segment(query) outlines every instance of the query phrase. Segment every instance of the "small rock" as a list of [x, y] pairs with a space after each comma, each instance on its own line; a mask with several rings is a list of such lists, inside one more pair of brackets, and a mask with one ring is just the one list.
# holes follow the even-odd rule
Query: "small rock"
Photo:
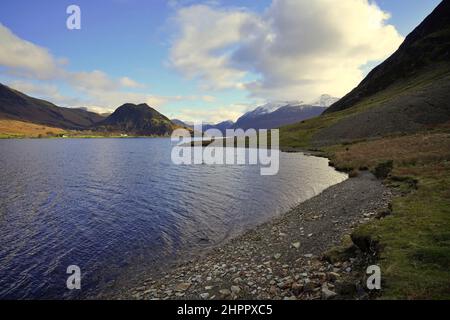
[[220, 291], [219, 289], [219, 293], [224, 297], [228, 297], [227, 296], [231, 295], [231, 291], [227, 289], [221, 289]]
[[274, 259], [277, 260], [281, 258], [281, 254], [279, 253], [275, 254], [274, 255]]
[[241, 290], [239, 286], [231, 286], [231, 292], [235, 294], [239, 294]]
[[269, 290], [269, 293], [273, 295], [276, 295], [278, 293], [278, 289], [274, 286], [271, 286]]
[[291, 288], [293, 293], [297, 295], [299, 295], [303, 290], [303, 285], [300, 284], [295, 282], [296, 283], [293, 283]]
[[200, 294], [200, 297], [205, 300], [209, 298], [210, 294], [209, 296], [209, 293], [204, 293]]
[[296, 243], [292, 243], [292, 247], [296, 248], [294, 249], [299, 249], [300, 247], [300, 242], [294, 242]]
[[322, 299], [325, 300], [329, 300], [335, 298], [337, 295], [338, 294], [330, 290], [325, 286], [323, 286], [321, 291]]
[[327, 275], [327, 279], [332, 282], [333, 282], [339, 279], [340, 277], [340, 275], [338, 273], [334, 272], [329, 272]]
[[187, 282], [185, 283], [180, 283], [176, 286], [175, 290], [179, 292], [184, 291], [186, 291], [191, 285], [191, 283]]
[[235, 283], [239, 283], [243, 280], [239, 277], [236, 278], [232, 281]]
[[304, 285], [303, 289], [305, 292], [309, 292], [314, 290], [315, 288], [315, 284], [307, 278], [307, 279], [304, 280]]

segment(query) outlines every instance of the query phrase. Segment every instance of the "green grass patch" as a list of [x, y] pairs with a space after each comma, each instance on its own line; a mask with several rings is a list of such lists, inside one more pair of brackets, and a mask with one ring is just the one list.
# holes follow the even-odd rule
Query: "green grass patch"
[[416, 177], [419, 181], [418, 189], [405, 196], [396, 198], [392, 204], [393, 215], [381, 220], [359, 227], [354, 233], [360, 237], [369, 237], [378, 243], [380, 248], [379, 257], [379, 263], [382, 269], [383, 285], [382, 298], [387, 299], [450, 299], [450, 198], [448, 194], [450, 187], [450, 168], [447, 163], [446, 173], [438, 176], [432, 173], [434, 169], [432, 165], [428, 167], [422, 167], [424, 174]]
[[383, 285], [381, 299], [450, 299], [450, 135], [439, 131], [434, 133], [421, 133], [407, 136], [386, 138], [352, 144], [333, 146], [325, 149], [327, 155], [336, 166], [350, 169], [365, 167], [373, 172], [380, 171], [379, 178], [400, 194], [391, 203], [392, 214], [380, 220], [375, 220], [359, 227], [352, 233], [352, 239], [360, 246], [377, 250], [377, 262], [382, 270]]

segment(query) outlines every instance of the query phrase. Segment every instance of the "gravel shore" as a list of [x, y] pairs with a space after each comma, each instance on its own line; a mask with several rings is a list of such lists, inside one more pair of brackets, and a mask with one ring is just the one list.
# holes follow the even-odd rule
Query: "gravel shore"
[[[223, 245], [204, 254], [196, 259], [174, 267], [157, 277], [148, 279], [140, 286], [121, 293], [119, 299], [299, 299], [323, 299], [344, 298], [343, 292], [350, 292], [352, 298], [367, 298], [361, 287], [358, 293], [355, 273], [356, 265], [362, 262], [355, 258], [342, 261], [332, 261], [323, 258], [324, 254], [331, 248], [341, 244], [344, 236], [350, 234], [352, 229], [375, 218], [377, 214], [386, 210], [392, 196], [390, 190], [368, 172], [362, 172], [358, 177], [349, 179], [328, 189], [278, 218], [247, 232]], [[349, 284], [357, 289], [348, 291]]]

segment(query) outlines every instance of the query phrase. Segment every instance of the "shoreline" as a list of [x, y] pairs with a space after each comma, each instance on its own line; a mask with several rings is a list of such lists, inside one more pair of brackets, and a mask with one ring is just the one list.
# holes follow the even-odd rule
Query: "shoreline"
[[[166, 271], [142, 281], [139, 285], [119, 293], [115, 291], [102, 298], [109, 299], [180, 299], [184, 300], [237, 299], [294, 299], [367, 298], [367, 294], [358, 287], [357, 265], [361, 262], [356, 255], [337, 260], [323, 258], [327, 251], [342, 245], [342, 240], [351, 233], [354, 228], [375, 218], [379, 213], [387, 210], [393, 193], [369, 172], [363, 172], [357, 177], [351, 178], [327, 189], [320, 194], [300, 204], [291, 210], [224, 243], [188, 261], [173, 265]], [[355, 253], [355, 245], [348, 245], [348, 250]]]

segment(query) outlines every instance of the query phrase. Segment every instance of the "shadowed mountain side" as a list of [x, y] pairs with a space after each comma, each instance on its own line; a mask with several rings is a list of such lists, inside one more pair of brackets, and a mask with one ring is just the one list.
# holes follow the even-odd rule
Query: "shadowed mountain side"
[[166, 117], [146, 104], [141, 104], [137, 105], [133, 104], [125, 104], [120, 107], [111, 115], [106, 119], [96, 125], [95, 129], [99, 131], [114, 132], [124, 133], [132, 135], [144, 136], [151, 135], [169, 135], [175, 128], [179, 127], [173, 123]]
[[22, 121], [45, 125], [53, 127], [68, 129], [85, 129], [91, 127], [105, 118], [93, 112], [87, 111], [83, 109], [65, 108], [59, 107], [47, 101], [30, 97], [16, 90], [0, 84], [0, 119]]
[[[313, 135], [312, 139], [315, 146], [333, 144], [337, 142], [346, 142], [354, 140], [377, 137], [392, 133], [398, 133], [402, 134], [415, 132], [439, 125], [446, 125], [450, 120], [450, 71], [438, 80], [427, 84], [414, 86], [401, 93], [395, 93], [395, 90], [391, 90], [392, 96], [381, 102], [377, 105], [347, 117], [342, 118], [340, 121], [325, 128]], [[378, 98], [383, 96], [383, 92], [374, 97], [374, 102]], [[384, 93], [389, 93], [390, 90], [385, 90]]]
[[439, 65], [440, 62], [448, 63], [450, 60], [450, 1], [444, 0], [416, 29], [407, 36], [405, 40], [396, 52], [384, 62], [372, 70], [364, 80], [357, 87], [329, 108], [325, 113], [330, 113], [351, 107], [360, 101], [386, 88], [400, 80], [412, 77], [416, 77], [421, 74], [423, 69], [431, 65]]
[[406, 39], [397, 52], [370, 73], [357, 88], [333, 105], [319, 117], [281, 128], [281, 144], [287, 147], [314, 147], [401, 133], [409, 133], [442, 125], [447, 125], [450, 120], [450, 18], [450, 1], [445, 0], [441, 3]]

